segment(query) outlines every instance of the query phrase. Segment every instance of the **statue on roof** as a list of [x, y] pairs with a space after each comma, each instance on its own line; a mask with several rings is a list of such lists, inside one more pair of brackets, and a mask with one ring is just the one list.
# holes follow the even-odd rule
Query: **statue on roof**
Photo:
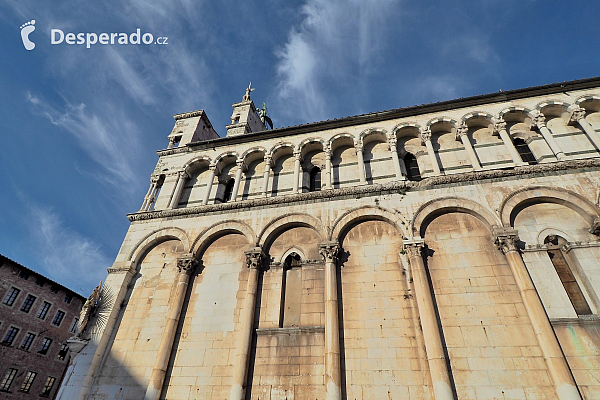
[[252, 88], [251, 87], [251, 81], [246, 89], [245, 94], [243, 97], [243, 101], [249, 101], [251, 100], [250, 95], [251, 91], [253, 91], [256, 89]]

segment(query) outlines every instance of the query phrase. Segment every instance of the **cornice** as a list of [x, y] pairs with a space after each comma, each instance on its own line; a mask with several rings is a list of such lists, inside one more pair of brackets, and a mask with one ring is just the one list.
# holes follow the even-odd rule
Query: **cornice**
[[204, 114], [204, 110], [199, 110], [195, 111], [183, 113], [173, 115], [173, 118], [176, 120], [184, 119], [189, 118], [200, 116], [201, 116]]
[[433, 188], [443, 185], [463, 183], [473, 183], [481, 180], [523, 176], [537, 174], [589, 168], [600, 168], [600, 158], [581, 160], [574, 160], [535, 165], [520, 166], [513, 169], [480, 171], [426, 178], [419, 182], [407, 181], [396, 181], [387, 183], [336, 189], [330, 189], [313, 192], [254, 199], [227, 203], [203, 205], [199, 206], [165, 210], [131, 213], [126, 216], [131, 222], [173, 217], [181, 217], [199, 215], [207, 213], [243, 209], [250, 209], [255, 207], [280, 205], [298, 202], [319, 200], [323, 199], [328, 200], [343, 197], [395, 193], [404, 193], [408, 191]]

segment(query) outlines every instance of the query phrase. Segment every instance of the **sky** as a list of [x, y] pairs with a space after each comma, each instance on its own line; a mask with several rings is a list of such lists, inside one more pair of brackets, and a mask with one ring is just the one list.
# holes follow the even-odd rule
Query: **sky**
[[[156, 150], [167, 148], [167, 136], [174, 125], [173, 114], [204, 109], [217, 132], [224, 136], [232, 109], [231, 104], [239, 101], [250, 81], [256, 90], [251, 95], [256, 104], [265, 103], [276, 128], [475, 95], [591, 77], [600, 75], [600, 5], [597, 1], [481, 0], [474, 1], [360, 0], [314, 0], [290, 1], [124, 0], [100, 1], [78, 0], [3, 0], [0, 4], [0, 128], [0, 253], [87, 296], [113, 263], [129, 226], [126, 214], [138, 211], [149, 186], [149, 179], [158, 159]], [[112, 44], [52, 44], [51, 29], [74, 34], [127, 33], [151, 33], [154, 39], [167, 37], [167, 44], [118, 44], [118, 35]], [[23, 35], [36, 45], [32, 50], [25, 49]]]

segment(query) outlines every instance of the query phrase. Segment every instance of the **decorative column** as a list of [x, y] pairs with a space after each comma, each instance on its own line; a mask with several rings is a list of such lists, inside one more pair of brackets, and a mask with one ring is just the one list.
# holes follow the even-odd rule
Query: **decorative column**
[[476, 170], [481, 170], [482, 168], [470, 141], [468, 137], [468, 127], [464, 124], [457, 127], [456, 139], [462, 142], [467, 152], [473, 167]]
[[433, 385], [434, 395], [435, 400], [454, 400], [451, 384], [450, 375], [446, 360], [441, 337], [441, 330], [438, 323], [432, 294], [428, 277], [426, 272], [422, 254], [424, 240], [419, 238], [403, 242], [403, 249], [408, 255], [414, 287], [416, 300], [421, 323], [429, 368]]
[[294, 151], [295, 162], [294, 171], [294, 180], [293, 193], [298, 193], [299, 189], [299, 181], [301, 162], [301, 152], [299, 151]]
[[265, 167], [265, 171], [263, 177], [263, 188], [262, 192], [264, 197], [267, 197], [268, 186], [270, 173], [271, 163], [272, 165], [272, 160], [271, 156], [267, 155], [264, 157]]
[[196, 262], [191, 254], [177, 259], [177, 265], [179, 272], [177, 275], [176, 288], [174, 296], [169, 303], [169, 307], [167, 321], [163, 330], [159, 347], [145, 395], [143, 400], [158, 400], [160, 396], [165, 377], [168, 364], [174, 341], [176, 331], [190, 278], [196, 266]]
[[158, 190], [158, 186], [159, 176], [152, 175], [150, 180], [151, 182], [149, 189], [145, 197], [142, 205], [140, 209], [140, 211], [148, 211], [152, 206], [155, 200], [156, 194]]
[[550, 131], [547, 127], [545, 121], [545, 117], [540, 111], [536, 111], [531, 114], [532, 119], [532, 123], [536, 126], [554, 154], [558, 160], [562, 160], [566, 157], [564, 153], [558, 145], [552, 135]]
[[332, 180], [332, 165], [331, 161], [332, 155], [331, 149], [328, 145], [324, 148], [325, 164], [325, 172], [326, 178], [325, 182], [327, 186], [325, 187], [328, 189], [333, 189]]
[[400, 164], [400, 162], [397, 151], [397, 138], [389, 135], [388, 140], [388, 145], [391, 152], [395, 171], [396, 177], [396, 179], [401, 180], [405, 180], [406, 178], [402, 171]]
[[237, 170], [234, 184], [231, 201], [236, 201], [237, 198], [242, 177], [243, 170], [245, 169], [245, 164], [243, 160], [238, 160], [236, 163], [238, 170]]
[[184, 171], [180, 171], [178, 174], [178, 178], [173, 196], [172, 195], [170, 203], [168, 207], [169, 208], [173, 209], [177, 208], [186, 179], [189, 179], [189, 176], [185, 170]]
[[337, 261], [340, 248], [337, 242], [328, 242], [319, 244], [319, 252], [323, 258], [325, 263], [325, 367], [325, 376], [326, 400], [341, 400], [341, 375], [340, 352], [337, 281], [336, 268]]
[[254, 316], [256, 304], [259, 271], [261, 267], [264, 254], [260, 247], [256, 247], [244, 252], [246, 256], [246, 264], [249, 269], [248, 274], [246, 293], [244, 301], [244, 307], [241, 311], [241, 326], [236, 348], [236, 361], [234, 366], [233, 383], [230, 394], [230, 400], [243, 400], [245, 397], [245, 392], [249, 361], [249, 357], [253, 332]]
[[585, 118], [586, 110], [580, 107], [576, 107], [572, 112], [570, 119], [571, 122], [577, 122], [584, 131], [595, 146], [600, 151], [600, 136], [594, 129], [589, 122]]
[[516, 230], [509, 228], [495, 228], [493, 234], [496, 245], [505, 254], [519, 290], [521, 298], [527, 312], [539, 346], [546, 363], [551, 378], [556, 388], [558, 399], [563, 400], [582, 400], [564, 355], [530, 276], [518, 250], [518, 234]]
[[174, 136], [172, 137], [167, 138], [169, 139], [169, 143], [167, 149], [172, 149], [174, 147], [175, 143], [175, 138]]
[[431, 131], [428, 129], [420, 133], [421, 143], [426, 146], [430, 162], [432, 166], [435, 175], [441, 175], [441, 169], [434, 151], [433, 145], [431, 139]]
[[520, 155], [516, 149], [513, 142], [510, 137], [506, 129], [506, 122], [502, 119], [494, 124], [494, 134], [498, 134], [503, 142], [515, 164], [518, 165], [527, 165], [527, 163], [523, 161]]
[[210, 176], [207, 182], [206, 188], [205, 195], [203, 202], [204, 205], [208, 204], [209, 199], [212, 188], [214, 181], [215, 176], [217, 172], [217, 166], [215, 165], [210, 165], [209, 167], [210, 173], [211, 171]]
[[364, 164], [363, 149], [363, 143], [360, 141], [355, 141], [354, 144], [355, 149], [358, 162], [359, 172], [359, 176], [360, 184], [362, 185], [366, 184], [365, 168]]

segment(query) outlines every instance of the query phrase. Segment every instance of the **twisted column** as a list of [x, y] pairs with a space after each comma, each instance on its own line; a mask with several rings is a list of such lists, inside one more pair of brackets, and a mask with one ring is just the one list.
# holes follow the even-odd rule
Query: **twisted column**
[[406, 178], [402, 171], [397, 151], [397, 138], [392, 136], [388, 137], [388, 145], [391, 152], [395, 171], [396, 177], [396, 179], [401, 180], [405, 180]]
[[267, 155], [264, 158], [265, 165], [265, 169], [263, 177], [263, 186], [262, 193], [264, 197], [267, 197], [268, 193], [268, 186], [272, 161], [272, 160], [271, 156]]
[[243, 400], [245, 396], [246, 385], [253, 330], [254, 318], [258, 285], [258, 277], [265, 255], [260, 247], [255, 247], [244, 252], [246, 256], [246, 265], [249, 269], [248, 274], [246, 293], [244, 301], [244, 307], [241, 311], [241, 323], [239, 336], [236, 348], [236, 362], [234, 366], [233, 379], [233, 384], [230, 393], [229, 400]]
[[482, 168], [470, 141], [468, 137], [468, 127], [463, 124], [457, 128], [456, 139], [462, 142], [467, 152], [472, 165], [475, 170], [481, 170]]
[[169, 309], [166, 323], [162, 333], [161, 340], [145, 395], [143, 400], [158, 400], [160, 396], [166, 373], [167, 368], [175, 337], [175, 335], [190, 278], [197, 264], [192, 255], [188, 255], [177, 259], [177, 266], [179, 271], [177, 275], [176, 288], [174, 296], [169, 303]]
[[427, 149], [429, 159], [433, 169], [435, 175], [441, 175], [441, 169], [434, 151], [433, 145], [431, 139], [431, 131], [428, 129], [420, 133], [421, 143], [425, 145]]
[[363, 149], [363, 145], [361, 141], [355, 141], [354, 144], [355, 149], [357, 158], [358, 159], [359, 175], [360, 184], [362, 185], [366, 184], [365, 168], [364, 164]]
[[299, 182], [301, 157], [301, 153], [298, 149], [297, 151], [294, 151], [295, 162], [294, 171], [294, 180], [293, 193], [298, 193], [299, 189]]
[[562, 160], [566, 157], [564, 153], [559, 146], [553, 137], [550, 131], [546, 126], [545, 117], [541, 112], [536, 111], [531, 114], [533, 124], [540, 132], [543, 137], [558, 160]]
[[494, 124], [494, 134], [498, 134], [503, 142], [509, 153], [513, 161], [517, 165], [527, 165], [527, 163], [523, 161], [515, 146], [506, 129], [506, 122], [502, 119]]
[[551, 378], [555, 386], [559, 400], [582, 400], [581, 396], [576, 385], [565, 357], [530, 276], [519, 252], [517, 243], [519, 239], [516, 230], [512, 229], [499, 228], [494, 230], [493, 236], [498, 249], [505, 254], [519, 290], [520, 295], [527, 312], [538, 343], [545, 361]]
[[208, 204], [209, 199], [212, 188], [217, 171], [217, 166], [215, 165], [209, 165], [210, 175], [207, 181], [207, 185], [203, 202], [204, 205]]
[[585, 118], [586, 110], [580, 107], [576, 107], [572, 112], [570, 119], [571, 122], [577, 122], [584, 131], [597, 149], [600, 150], [600, 136], [594, 129], [589, 122]]
[[174, 192], [169, 205], [168, 208], [174, 209], [177, 208], [185, 182], [189, 177], [189, 176], [185, 170], [184, 171], [180, 171], [178, 174], [178, 178]]
[[338, 300], [336, 265], [340, 248], [337, 242], [328, 242], [319, 244], [319, 252], [323, 258], [325, 263], [325, 367], [326, 400], [341, 400], [341, 371], [339, 329]]
[[236, 163], [238, 170], [237, 170], [233, 189], [232, 194], [231, 201], [236, 201], [238, 196], [239, 188], [241, 182], [243, 170], [245, 169], [245, 164], [243, 160], [238, 160]]
[[424, 243], [423, 239], [416, 239], [403, 242], [403, 248], [408, 255], [417, 303], [418, 311], [420, 317], [428, 363], [432, 381], [435, 400], [454, 400], [451, 384], [450, 375], [447, 364], [443, 347], [441, 329], [438, 323], [432, 294], [422, 255], [422, 251]]

